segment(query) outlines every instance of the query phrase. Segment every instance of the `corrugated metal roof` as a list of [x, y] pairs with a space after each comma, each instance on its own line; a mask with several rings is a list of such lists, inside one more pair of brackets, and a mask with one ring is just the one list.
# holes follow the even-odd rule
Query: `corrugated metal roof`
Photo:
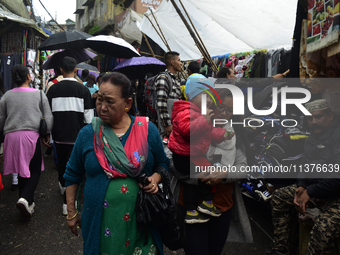
[[28, 26], [36, 27], [36, 25], [34, 21], [32, 20], [21, 17], [13, 13], [0, 9], [0, 18], [8, 19], [9, 20], [23, 24], [30, 25]]
[[32, 20], [21, 17], [11, 12], [7, 11], [4, 10], [0, 8], [0, 19], [6, 19], [11, 21], [16, 22], [23, 24], [24, 24], [35, 29], [41, 34], [46, 37], [50, 37], [49, 36], [48, 34], [44, 32], [42, 28], [37, 27], [36, 23]]

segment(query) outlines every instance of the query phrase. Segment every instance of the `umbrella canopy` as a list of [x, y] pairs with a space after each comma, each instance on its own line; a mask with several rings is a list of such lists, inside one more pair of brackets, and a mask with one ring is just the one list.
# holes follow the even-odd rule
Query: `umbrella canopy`
[[85, 43], [86, 39], [91, 37], [92, 36], [84, 32], [78, 31], [66, 31], [64, 32], [59, 32], [52, 35], [48, 38], [42, 44], [38, 49], [41, 50], [52, 50], [59, 49], [82, 48], [86, 48]]
[[75, 59], [77, 63], [80, 63], [88, 60], [93, 58], [98, 55], [96, 55], [96, 54], [84, 49], [76, 49], [70, 50], [68, 49], [54, 54], [46, 61], [42, 67], [45, 70], [57, 68], [60, 66], [61, 59], [62, 60], [66, 55]]
[[121, 73], [125, 74], [128, 78], [132, 80], [133, 79], [143, 78], [147, 73], [152, 73], [152, 75], [155, 75], [162, 71], [164, 71], [166, 68], [165, 64], [161, 61], [155, 58], [151, 57], [147, 57], [141, 56], [143, 57], [134, 57], [130, 59], [128, 59], [122, 62], [113, 69], [113, 71], [121, 72]]
[[94, 66], [84, 63], [79, 63], [76, 67], [78, 68], [76, 69], [80, 69], [82, 70], [86, 69], [93, 72], [99, 72], [99, 70]]
[[119, 58], [127, 58], [136, 57], [140, 56], [140, 55], [134, 47], [123, 39], [115, 37], [111, 35], [99, 35], [87, 39], [86, 41], [86, 45], [90, 48], [99, 53], [100, 53], [112, 56]]

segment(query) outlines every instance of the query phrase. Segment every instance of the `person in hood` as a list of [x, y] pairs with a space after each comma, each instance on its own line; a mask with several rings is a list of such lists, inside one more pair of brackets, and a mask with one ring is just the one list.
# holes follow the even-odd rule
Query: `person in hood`
[[[172, 117], [171, 121], [173, 125], [173, 131], [169, 138], [168, 147], [173, 153], [173, 162], [176, 170], [186, 174], [190, 171], [191, 174], [195, 173], [197, 166], [202, 170], [212, 165], [206, 158], [205, 155], [208, 150], [211, 143], [219, 143], [227, 139], [232, 139], [233, 133], [228, 133], [225, 129], [213, 127], [212, 122], [213, 110], [211, 108], [213, 101], [206, 91], [209, 87], [213, 88], [215, 86], [201, 74], [191, 75], [186, 87], [185, 91], [188, 101], [176, 101], [174, 104]], [[209, 180], [207, 183], [199, 182], [199, 185], [191, 185], [185, 184], [183, 190], [184, 202], [186, 210], [185, 222], [188, 224], [204, 223], [210, 220], [210, 216], [218, 217], [222, 214], [213, 203], [213, 189]], [[202, 97], [206, 93], [207, 103], [207, 108], [206, 115], [202, 115], [201, 111]]]

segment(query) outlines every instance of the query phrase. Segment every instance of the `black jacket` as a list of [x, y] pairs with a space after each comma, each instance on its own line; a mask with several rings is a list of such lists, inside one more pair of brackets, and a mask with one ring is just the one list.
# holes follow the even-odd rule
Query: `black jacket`
[[[340, 123], [339, 119], [334, 119], [329, 129], [325, 133], [318, 137], [312, 134], [306, 141], [302, 163], [302, 166], [309, 164], [310, 171], [313, 166], [310, 164], [315, 164], [314, 168], [314, 173], [307, 173], [305, 171], [301, 177], [308, 175], [312, 176], [316, 172], [316, 166], [327, 166], [327, 170], [326, 173], [322, 173], [322, 176], [327, 176], [327, 178], [312, 179], [310, 178], [299, 178], [297, 181], [297, 187], [301, 186], [307, 189], [308, 194], [310, 197], [323, 198], [327, 198], [340, 195], [340, 168], [339, 170], [340, 162]], [[333, 166], [333, 172], [330, 171]]]

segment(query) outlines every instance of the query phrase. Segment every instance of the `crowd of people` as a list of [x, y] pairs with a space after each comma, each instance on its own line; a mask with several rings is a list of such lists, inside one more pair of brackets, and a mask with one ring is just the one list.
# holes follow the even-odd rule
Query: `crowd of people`
[[[35, 206], [34, 193], [44, 166], [42, 154], [42, 145], [54, 149], [58, 173], [58, 184], [65, 201], [61, 207], [70, 230], [76, 237], [81, 226], [84, 254], [164, 254], [162, 234], [159, 228], [151, 225], [145, 230], [136, 223], [138, 193], [142, 189], [146, 193], [155, 194], [161, 190], [164, 171], [172, 175], [171, 189], [179, 210], [184, 217], [186, 237], [183, 247], [186, 254], [220, 255], [229, 234], [242, 242], [252, 242], [251, 230], [238, 182], [248, 176], [241, 171], [194, 175], [196, 167], [231, 166], [238, 170], [248, 164], [249, 142], [242, 126], [232, 126], [229, 121], [241, 122], [243, 117], [233, 115], [233, 95], [229, 89], [216, 89], [221, 101], [217, 103], [208, 95], [218, 82], [235, 84], [236, 77], [233, 68], [221, 68], [214, 83], [199, 72], [198, 62], [192, 61], [188, 67], [189, 78], [183, 86], [175, 74], [183, 69], [178, 52], [167, 52], [164, 57], [166, 69], [155, 78], [156, 97], [158, 122], [152, 123], [147, 116], [136, 116], [136, 108], [132, 98], [131, 81], [123, 74], [116, 72], [104, 74], [97, 77], [84, 70], [81, 78], [77, 77], [76, 60], [66, 56], [55, 71], [55, 76], [47, 85], [45, 93], [30, 87], [31, 80], [27, 67], [23, 65], [15, 65], [11, 71], [16, 88], [6, 92], [0, 87], [0, 134], [3, 134], [3, 174], [18, 174], [19, 197], [16, 206], [23, 218], [32, 218]], [[292, 207], [301, 215], [305, 215], [312, 206], [318, 208], [308, 247], [308, 255], [329, 254], [333, 246], [332, 240], [340, 235], [340, 178], [312, 179], [302, 175], [294, 185], [277, 189], [271, 199], [274, 233], [274, 242], [271, 254], [289, 254], [289, 229]], [[304, 105], [312, 115], [307, 117], [311, 135], [306, 142], [302, 165], [317, 164], [340, 165], [340, 125], [325, 99], [319, 99]], [[39, 134], [43, 111], [48, 133], [45, 137]], [[213, 119], [225, 119], [227, 123], [213, 126]], [[137, 178], [145, 173], [147, 177], [147, 183], [139, 183]], [[275, 80], [283, 78], [282, 73], [271, 77]], [[208, 105], [202, 107], [203, 96]], [[236, 226], [238, 231], [233, 231], [231, 225]], [[236, 224], [230, 224], [237, 217]], [[24, 100], [25, 107], [20, 106]]]

